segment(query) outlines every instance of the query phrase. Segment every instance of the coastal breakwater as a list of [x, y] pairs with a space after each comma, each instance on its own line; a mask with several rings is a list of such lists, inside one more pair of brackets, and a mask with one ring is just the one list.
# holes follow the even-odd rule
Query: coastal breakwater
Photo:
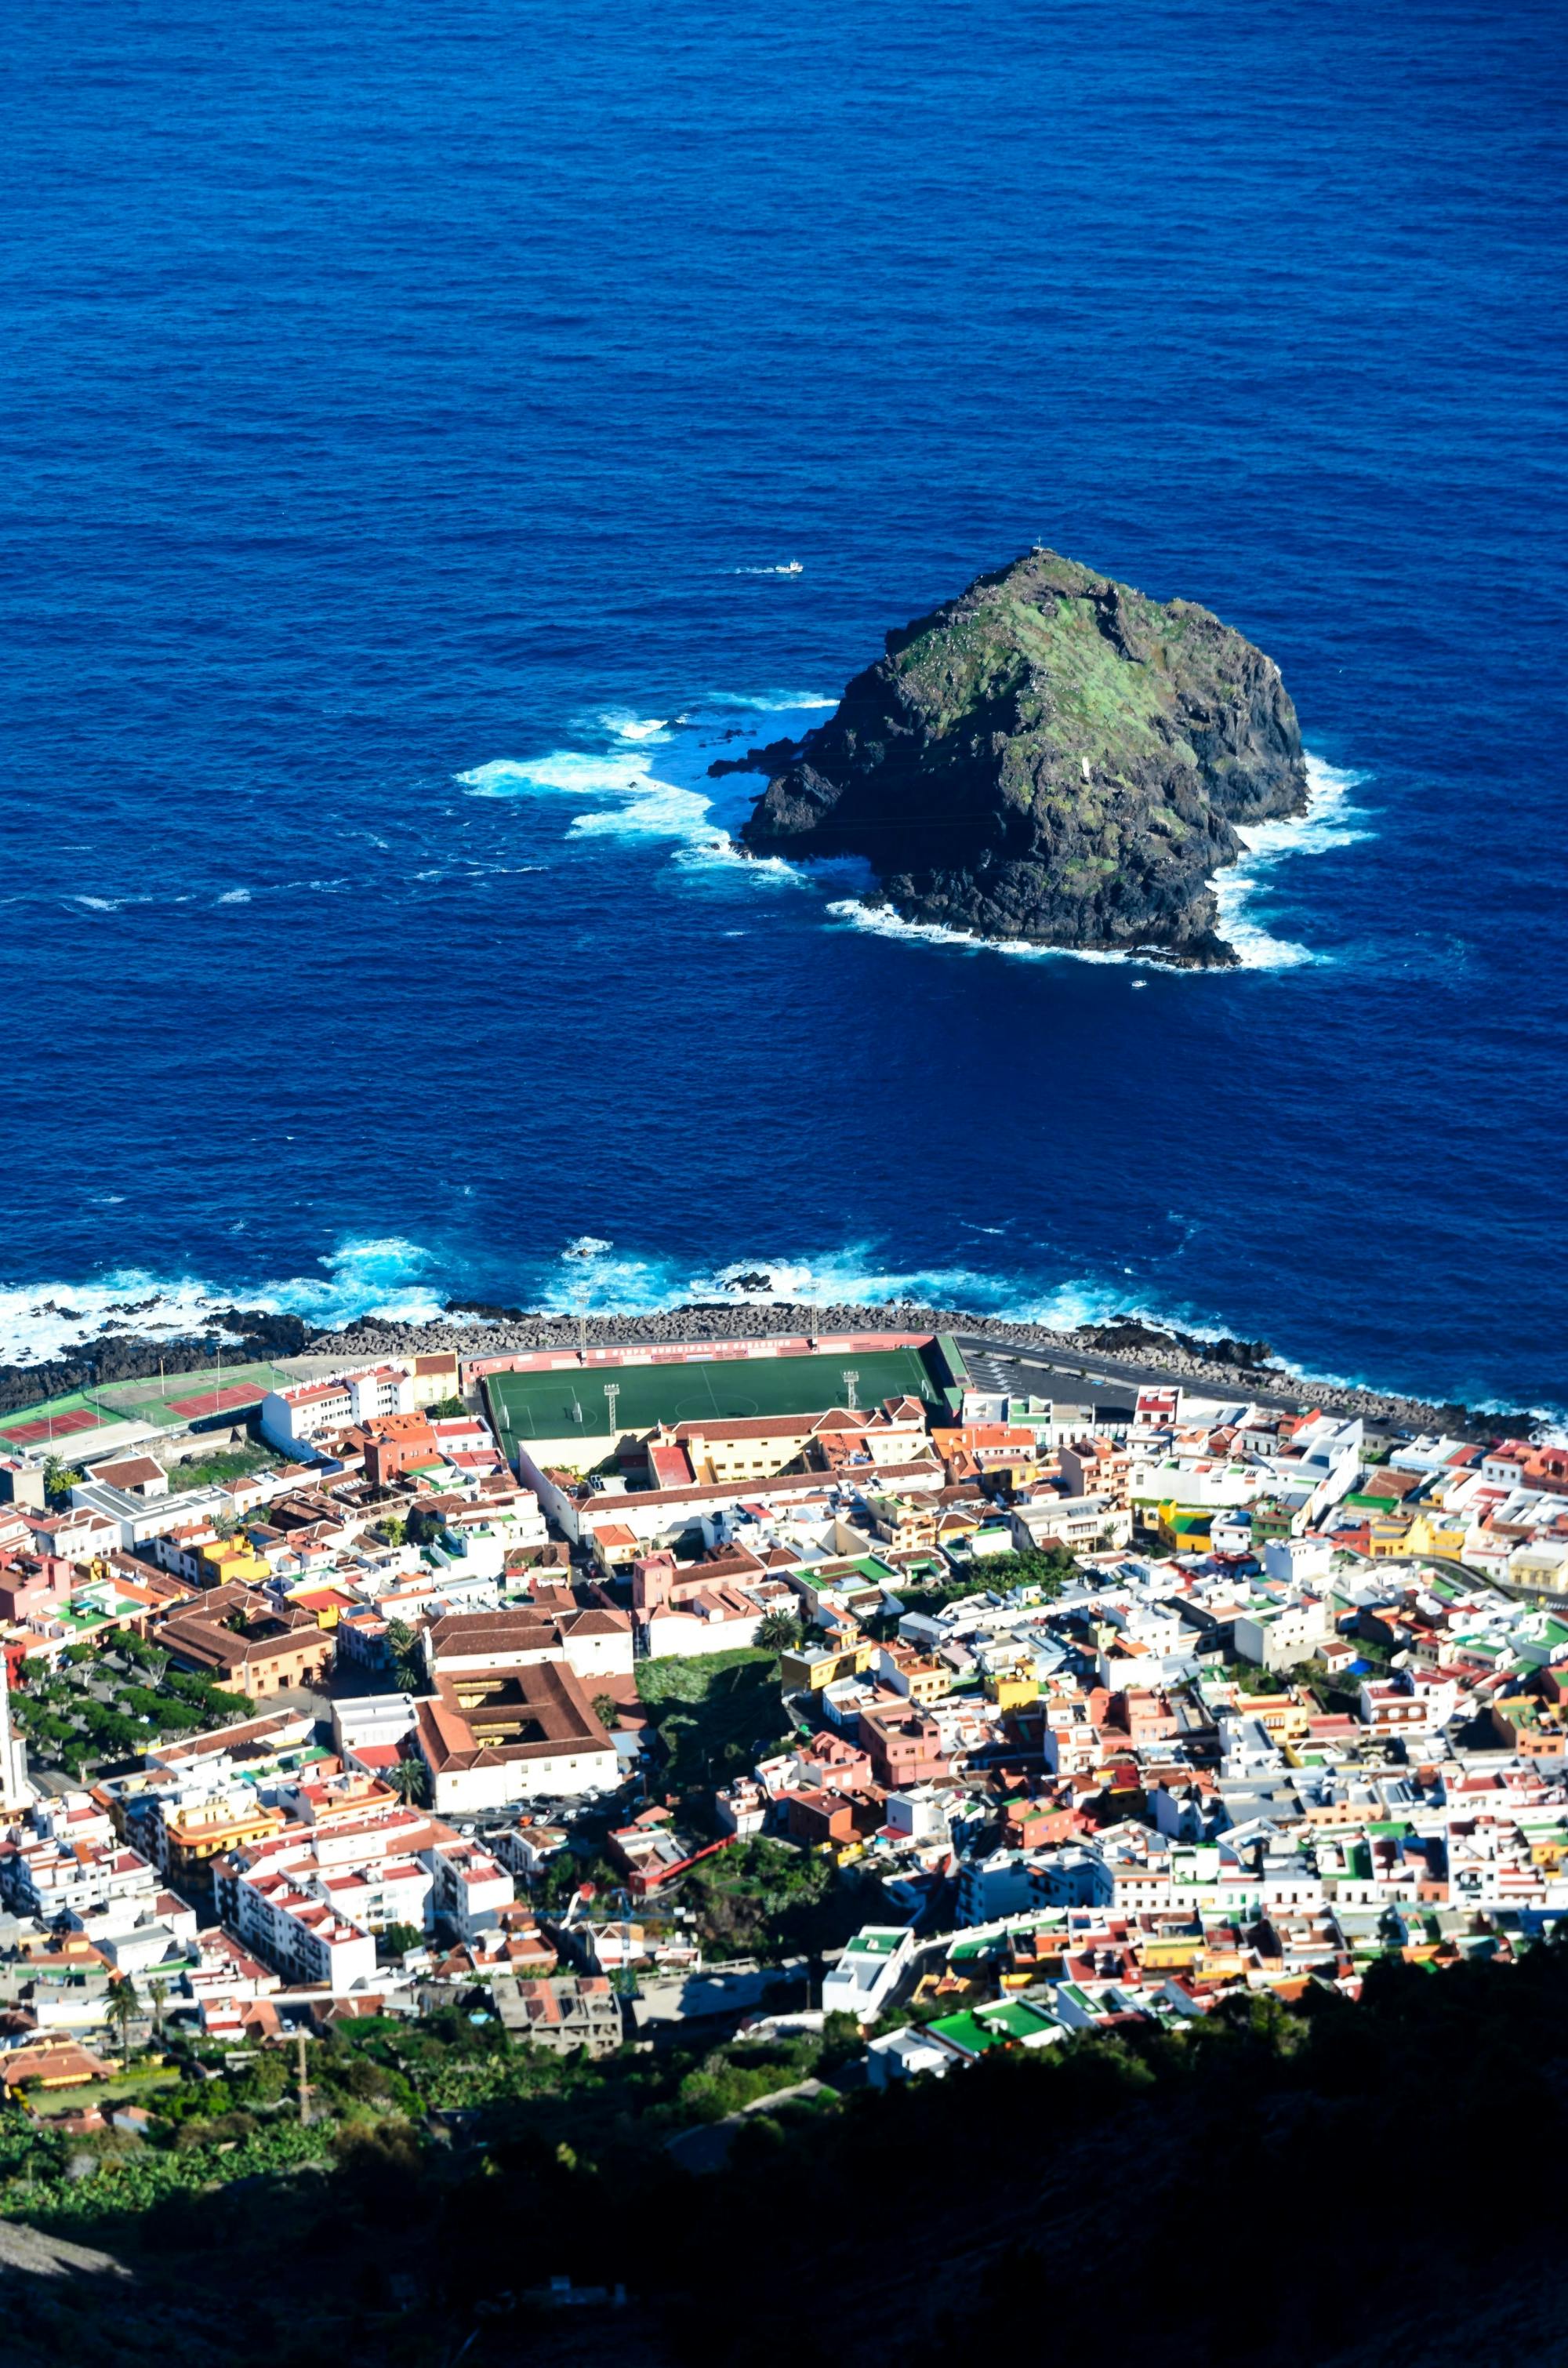
[[[1100, 1347], [1091, 1332], [1058, 1331], [1036, 1323], [903, 1302], [881, 1305], [700, 1303], [646, 1315], [566, 1316], [510, 1310], [451, 1310], [446, 1317], [418, 1326], [365, 1317], [340, 1331], [312, 1335], [312, 1350], [358, 1358], [450, 1350], [467, 1358], [486, 1358], [514, 1351], [594, 1349], [884, 1331], [949, 1334], [1040, 1354], [1060, 1369], [1064, 1383], [1087, 1375], [1154, 1383], [1168, 1380], [1207, 1393], [1324, 1408], [1387, 1428], [1497, 1435], [1500, 1429], [1533, 1426], [1540, 1417], [1527, 1414], [1504, 1416], [1298, 1376], [1273, 1362], [1229, 1360], [1147, 1328], [1142, 1341], [1131, 1341], [1119, 1326], [1116, 1347]], [[1050, 1395], [1050, 1377], [1042, 1374], [1034, 1385], [1039, 1395]]]

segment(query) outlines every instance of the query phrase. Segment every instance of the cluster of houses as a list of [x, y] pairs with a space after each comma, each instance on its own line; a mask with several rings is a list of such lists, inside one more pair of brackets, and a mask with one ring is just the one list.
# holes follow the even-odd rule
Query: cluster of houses
[[[694, 1865], [760, 1835], [826, 1861], [865, 1909], [863, 1931], [828, 1968], [818, 2010], [856, 2014], [881, 2080], [1137, 2014], [1190, 2018], [1236, 1988], [1328, 1981], [1353, 1995], [1369, 1957], [1394, 1949], [1435, 1964], [1520, 1946], [1568, 1908], [1568, 1450], [1526, 1440], [1367, 1440], [1360, 1423], [1148, 1387], [1119, 1410], [975, 1391], [962, 1372], [932, 1395], [835, 1404], [729, 1419], [663, 1417], [581, 1443], [518, 1440], [479, 1374], [447, 1358], [392, 1360], [278, 1389], [261, 1408], [272, 1467], [196, 1489], [145, 1447], [89, 1465], [58, 1503], [33, 1456], [0, 1463], [0, 2073], [14, 2089], [102, 2036], [117, 1984], [213, 2034], [273, 2036], [290, 2021], [481, 1991], [529, 2044], [603, 2052], [619, 2043], [633, 1992], [755, 2004], [768, 1986], [755, 1968], [716, 1977], [678, 1905]], [[85, 1640], [109, 1650], [128, 1633], [251, 1705], [237, 1724], [148, 1742], [141, 1762], [74, 1788], [32, 1783], [8, 1702]], [[757, 1645], [778, 1650], [784, 1744], [720, 1785], [701, 1815], [661, 1792], [662, 1754], [639, 1687], [642, 1664]], [[545, 1915], [534, 1889], [587, 1811], [616, 1885], [566, 1887]]]

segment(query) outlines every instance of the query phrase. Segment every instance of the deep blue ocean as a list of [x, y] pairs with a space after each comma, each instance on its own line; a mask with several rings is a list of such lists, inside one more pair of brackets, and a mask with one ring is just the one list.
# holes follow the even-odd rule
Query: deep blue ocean
[[[0, 570], [6, 655], [0, 883], [0, 1356], [78, 1338], [128, 1297], [264, 1296], [317, 1317], [467, 1296], [564, 1306], [664, 1304], [740, 1262], [829, 1295], [901, 1290], [1068, 1319], [1126, 1306], [1263, 1337], [1304, 1369], [1480, 1399], [1568, 1406], [1565, 413], [1564, 21], [1560, 7], [1060, 0], [1053, 7], [533, 4], [107, 1], [10, 18]], [[818, 719], [885, 632], [1038, 540], [1148, 589], [1202, 599], [1278, 657], [1317, 763], [1313, 816], [1258, 848], [1232, 904], [1247, 966], [1223, 976], [983, 951], [866, 926], [856, 876], [740, 863], [723, 837], [761, 781], [705, 780], [710, 757]]]

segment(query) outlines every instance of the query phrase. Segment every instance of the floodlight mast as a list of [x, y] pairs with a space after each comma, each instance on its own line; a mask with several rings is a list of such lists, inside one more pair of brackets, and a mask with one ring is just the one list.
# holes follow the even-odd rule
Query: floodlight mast
[[858, 1388], [859, 1374], [858, 1369], [842, 1369], [841, 1377], [845, 1387], [846, 1406], [851, 1412], [858, 1409]]

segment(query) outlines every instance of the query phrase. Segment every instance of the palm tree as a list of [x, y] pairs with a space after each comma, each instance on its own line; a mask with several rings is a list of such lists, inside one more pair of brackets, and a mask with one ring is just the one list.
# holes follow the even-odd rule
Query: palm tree
[[429, 1772], [424, 1759], [411, 1755], [401, 1759], [390, 1772], [387, 1781], [399, 1798], [408, 1804], [426, 1805], [429, 1797]]
[[756, 1641], [761, 1648], [776, 1654], [793, 1649], [800, 1645], [803, 1632], [800, 1620], [790, 1613], [780, 1610], [767, 1613], [759, 1623], [756, 1634]]
[[69, 1464], [56, 1453], [46, 1458], [44, 1479], [46, 1494], [51, 1500], [62, 1500], [68, 1497], [73, 1487], [82, 1483], [84, 1474], [81, 1469]]
[[140, 2010], [140, 2002], [130, 1975], [120, 1975], [117, 1980], [109, 1997], [107, 2009], [108, 2019], [119, 2036], [121, 2048], [123, 2067], [128, 2069], [130, 2061], [130, 2029]]
[[149, 1984], [149, 1993], [152, 2003], [155, 2036], [161, 2044], [164, 2012], [168, 1994], [168, 1983], [161, 1977], [154, 1977]]
[[415, 1634], [406, 1622], [394, 1619], [387, 1623], [386, 1645], [392, 1662], [394, 1678], [401, 1691], [414, 1694], [424, 1692], [426, 1685], [425, 1672], [421, 1667]]

